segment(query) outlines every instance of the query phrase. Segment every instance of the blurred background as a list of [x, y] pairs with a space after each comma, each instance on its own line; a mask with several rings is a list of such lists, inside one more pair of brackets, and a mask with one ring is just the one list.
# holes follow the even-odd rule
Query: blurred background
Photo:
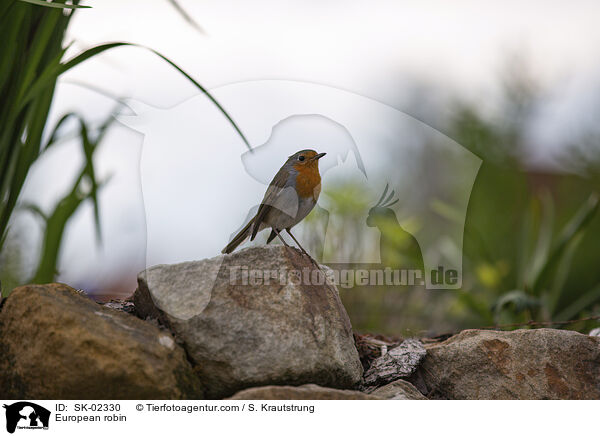
[[[2, 56], [2, 114], [0, 275], [3, 295], [21, 283], [61, 281], [102, 299], [130, 295], [136, 287], [136, 276], [147, 264], [216, 256], [249, 210], [233, 201], [218, 213], [229, 218], [208, 228], [200, 224], [192, 237], [172, 221], [182, 206], [192, 214], [216, 214], [208, 197], [194, 194], [193, 179], [177, 198], [151, 181], [177, 179], [182, 169], [165, 163], [182, 161], [179, 144], [194, 144], [200, 162], [218, 155], [228, 157], [244, 175], [241, 156], [249, 147], [221, 112], [227, 111], [254, 148], [267, 140], [255, 138], [227, 90], [236, 84], [260, 80], [280, 80], [310, 83], [358, 95], [390, 107], [431, 131], [418, 139], [399, 128], [392, 141], [371, 152], [393, 175], [404, 155], [396, 145], [411, 136], [413, 162], [428, 162], [417, 167], [414, 183], [402, 193], [403, 203], [423, 196], [446, 157], [429, 153], [428, 140], [435, 131], [470, 151], [481, 163], [474, 182], [456, 173], [459, 192], [470, 192], [462, 241], [456, 245], [462, 255], [462, 287], [457, 291], [383, 287], [341, 289], [341, 295], [356, 331], [396, 335], [434, 335], [462, 329], [533, 321], [587, 332], [600, 324], [594, 317], [600, 313], [600, 219], [596, 194], [600, 180], [600, 31], [596, 22], [600, 7], [596, 1], [558, 2], [494, 2], [483, 7], [476, 1], [305, 2], [235, 1], [101, 0], [78, 3], [92, 8], [58, 9], [11, 0], [0, 7], [7, 43]], [[360, 232], [355, 216], [375, 204], [384, 184], [376, 184], [371, 195], [356, 195], [362, 187], [344, 177], [323, 185], [323, 198], [340, 214], [345, 235]], [[384, 215], [376, 226], [386, 240], [397, 241], [404, 230], [425, 231], [435, 223], [412, 213], [386, 223]], [[208, 101], [230, 131], [227, 141], [208, 131], [212, 115], [193, 106], [207, 95], [183, 71], [216, 96], [221, 108]], [[260, 119], [270, 102], [255, 95], [242, 101], [246, 111]], [[265, 187], [258, 181], [236, 185], [239, 198], [261, 197]], [[458, 213], [446, 204], [426, 202], [425, 207], [448, 220]], [[231, 183], [221, 166], [213, 165], [215, 190]], [[283, 161], [277, 154], [266, 157], [265, 172], [272, 175]], [[305, 238], [317, 218], [314, 213], [300, 229]], [[115, 40], [141, 45], [92, 48]], [[162, 152], [151, 159], [143, 158], [143, 146]], [[381, 252], [392, 267], [403, 261]], [[387, 249], [401, 253], [403, 245], [391, 243]], [[589, 319], [567, 324], [550, 324], [577, 319]], [[143, 117], [145, 113], [161, 113], [160, 117]]]

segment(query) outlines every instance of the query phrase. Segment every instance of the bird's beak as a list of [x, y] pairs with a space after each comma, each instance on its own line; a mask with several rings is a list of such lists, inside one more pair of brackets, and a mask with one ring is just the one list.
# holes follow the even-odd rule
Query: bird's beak
[[313, 160], [317, 160], [321, 158], [327, 154], [325, 153], [318, 153], [320, 154], [316, 154], [313, 158]]

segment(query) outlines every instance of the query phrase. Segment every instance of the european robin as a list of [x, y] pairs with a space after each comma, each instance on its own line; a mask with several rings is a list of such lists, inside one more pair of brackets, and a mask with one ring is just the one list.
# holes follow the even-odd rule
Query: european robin
[[327, 153], [318, 153], [313, 150], [301, 150], [290, 156], [271, 182], [260, 205], [256, 214], [222, 251], [222, 253], [230, 253], [249, 237], [253, 240], [258, 232], [266, 228], [272, 228], [267, 244], [277, 236], [285, 246], [290, 247], [280, 234], [285, 229], [305, 255], [310, 257], [293, 235], [290, 230], [310, 213], [317, 202], [321, 189], [321, 179], [318, 167], [318, 161]]

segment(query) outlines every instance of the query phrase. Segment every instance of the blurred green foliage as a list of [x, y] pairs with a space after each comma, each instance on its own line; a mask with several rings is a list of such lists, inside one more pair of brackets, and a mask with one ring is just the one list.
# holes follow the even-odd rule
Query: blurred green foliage
[[[541, 322], [562, 321], [600, 314], [600, 271], [597, 267], [600, 249], [596, 242], [600, 234], [597, 188], [594, 183], [595, 170], [574, 171], [570, 161], [575, 154], [571, 144], [565, 144], [566, 153], [558, 161], [564, 172], [553, 173], [525, 169], [522, 163], [526, 155], [525, 133], [527, 124], [538, 103], [538, 94], [527, 73], [513, 70], [506, 82], [502, 117], [493, 121], [485, 120], [472, 108], [460, 106], [450, 124], [449, 134], [484, 160], [473, 190], [465, 228], [464, 253], [466, 284], [455, 304], [455, 310], [460, 311], [462, 304], [466, 307], [464, 324], [472, 326], [520, 323], [532, 320]], [[598, 322], [582, 322], [569, 327], [585, 330], [595, 326]], [[581, 144], [586, 151], [598, 150], [598, 144]]]
[[[60, 139], [59, 129], [69, 118], [77, 118], [79, 122], [79, 133], [85, 158], [84, 168], [76, 179], [70, 192], [58, 202], [53, 211], [47, 215], [35, 205], [24, 205], [43, 220], [45, 233], [37, 271], [32, 279], [35, 282], [50, 282], [56, 277], [58, 258], [63, 235], [68, 221], [83, 202], [88, 199], [93, 202], [97, 232], [100, 236], [98, 193], [99, 185], [95, 175], [93, 157], [101, 138], [110, 123], [105, 123], [94, 137], [88, 124], [76, 114], [66, 114], [54, 127], [46, 125], [58, 78], [62, 74], [81, 63], [111, 49], [126, 46], [137, 46], [149, 50], [169, 64], [190, 81], [213, 102], [228, 120], [249, 148], [248, 142], [236, 124], [215, 99], [195, 80], [164, 55], [148, 48], [124, 42], [115, 42], [93, 47], [68, 60], [64, 60], [68, 46], [64, 42], [66, 29], [76, 9], [90, 8], [79, 4], [79, 0], [58, 0], [51, 2], [39, 0], [5, 0], [0, 3], [0, 27], [4, 41], [0, 47], [0, 138], [0, 257], [4, 263], [0, 268], [4, 284], [1, 291], [5, 295], [12, 286], [21, 281], [27, 281], [6, 264], [14, 261], [16, 253], [7, 254], [4, 249], [11, 219], [17, 207], [20, 194], [30, 169], [43, 153]], [[199, 26], [184, 11], [175, 0], [168, 0], [189, 24], [200, 30]], [[49, 130], [50, 134], [46, 140], [45, 135]]]
[[[8, 232], [8, 227], [24, 183], [32, 165], [56, 141], [56, 135], [52, 134], [48, 140], [44, 140], [44, 131], [58, 76], [63, 71], [61, 61], [65, 53], [62, 43], [73, 9], [79, 8], [78, 0], [67, 6], [64, 2], [48, 3], [44, 2], [8, 0], [0, 4], [0, 27], [3, 31], [3, 41], [0, 59], [0, 93], [2, 104], [0, 114], [0, 253], [7, 257], [3, 250]], [[7, 293], [7, 280], [12, 286], [17, 280], [13, 269], [5, 282], [3, 293]], [[94, 190], [92, 197], [97, 210], [97, 198]], [[65, 116], [58, 124], [57, 128], [69, 117]], [[52, 262], [47, 257], [43, 262]], [[63, 216], [65, 223], [69, 216]], [[9, 269], [3, 265], [3, 270]]]
[[67, 223], [83, 202], [89, 199], [93, 201], [95, 226], [97, 233], [97, 239], [101, 242], [101, 232], [98, 199], [99, 190], [107, 181], [98, 182], [95, 172], [93, 158], [100, 142], [113, 120], [111, 115], [97, 130], [95, 134], [90, 131], [86, 122], [75, 114], [69, 114], [60, 121], [65, 120], [72, 116], [79, 120], [79, 135], [85, 159], [82, 168], [69, 192], [59, 201], [48, 216], [40, 208], [33, 204], [24, 204], [23, 208], [28, 209], [42, 219], [44, 236], [40, 260], [33, 278], [26, 281], [36, 283], [45, 283], [52, 282], [58, 273], [57, 268], [60, 248]]
[[[564, 321], [600, 315], [600, 243], [600, 221], [598, 191], [600, 176], [600, 142], [596, 136], [586, 135], [583, 143], [565, 144], [565, 154], [558, 159], [562, 172], [530, 170], [523, 163], [526, 157], [526, 128], [538, 102], [537, 91], [526, 75], [513, 71], [505, 81], [504, 100], [497, 115], [485, 117], [476, 106], [457, 101], [449, 112], [454, 115], [448, 119], [442, 131], [481, 158], [483, 162], [472, 190], [466, 219], [463, 246], [463, 285], [461, 290], [429, 291], [417, 288], [369, 287], [340, 290], [356, 331], [410, 335], [440, 334], [467, 328], [476, 328], [518, 323]], [[354, 186], [338, 186], [324, 189], [333, 200], [348, 205], [345, 199], [356, 190]], [[593, 320], [553, 326], [588, 331], [600, 323]], [[380, 226], [389, 234], [396, 232], [400, 238], [404, 233], [395, 223]], [[434, 209], [446, 215], [451, 215], [445, 204], [431, 204]], [[348, 234], [361, 231], [347, 228]], [[425, 228], [432, 223], [418, 223]]]

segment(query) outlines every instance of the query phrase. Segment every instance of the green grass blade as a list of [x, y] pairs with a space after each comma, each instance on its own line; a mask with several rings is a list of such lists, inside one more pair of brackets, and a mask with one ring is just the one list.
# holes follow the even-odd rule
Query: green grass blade
[[45, 222], [47, 222], [48, 218], [48, 217], [39, 206], [34, 204], [28, 203], [19, 206], [19, 209], [22, 210], [28, 211], [32, 213], [40, 218]]
[[[90, 130], [84, 119], [75, 114], [66, 114], [56, 125], [60, 124], [73, 115], [79, 122], [80, 137], [84, 156], [84, 164], [69, 193], [59, 201], [52, 213], [47, 216], [37, 206], [27, 205], [27, 209], [44, 219], [45, 223], [44, 239], [38, 267], [33, 279], [34, 283], [42, 283], [53, 281], [56, 275], [63, 235], [68, 222], [85, 200], [90, 199], [93, 204], [97, 239], [101, 242], [101, 231], [99, 213], [98, 193], [104, 183], [97, 183], [93, 160], [94, 154], [104, 134], [115, 118], [111, 115], [101, 126], [98, 132], [93, 138], [90, 134]], [[90, 183], [90, 189], [85, 192], [82, 191], [82, 183], [85, 179]]]
[[52, 8], [67, 9], [76, 9], [91, 8], [91, 6], [85, 6], [73, 4], [66, 4], [62, 3], [48, 2], [41, 0], [19, 0], [19, 1], [36, 5], [46, 7]]
[[[538, 204], [532, 198], [532, 210], [538, 211], [540, 224], [534, 249], [530, 261], [526, 263], [532, 266], [530, 267], [529, 279], [526, 283], [531, 284], [539, 274], [546, 262], [549, 256], [551, 247], [553, 232], [553, 225], [555, 212], [552, 197], [548, 191], [543, 191], [540, 200], [539, 208], [535, 208]], [[535, 289], [532, 285], [530, 289]]]
[[201, 85], [187, 73], [178, 66], [172, 61], [160, 53], [150, 48], [144, 47], [163, 59], [177, 70], [185, 77], [189, 80], [203, 93], [207, 96], [210, 100], [221, 112], [225, 116], [229, 122], [233, 127], [244, 142], [249, 150], [252, 151], [253, 150], [246, 138], [232, 118], [227, 112], [213, 96]]
[[575, 215], [567, 224], [560, 233], [550, 253], [548, 259], [535, 279], [533, 283], [533, 291], [537, 294], [543, 286], [549, 282], [551, 276], [555, 270], [569, 243], [573, 241], [579, 232], [583, 232], [598, 210], [599, 200], [597, 194], [592, 194], [584, 204], [580, 208]]
[[241, 138], [249, 150], [253, 149], [244, 135], [233, 119], [214, 97], [200, 84], [192, 77], [167, 57], [155, 50], [136, 43], [116, 42], [101, 45], [88, 49], [74, 58], [58, 66], [50, 67], [44, 71], [37, 81], [33, 85], [20, 103], [22, 107], [34, 98], [42, 90], [51, 83], [55, 82], [58, 76], [79, 64], [90, 58], [113, 48], [127, 46], [143, 48], [150, 51], [168, 63], [197, 87], [201, 92], [207, 96], [210, 100], [226, 118]]
[[502, 310], [507, 306], [512, 306], [515, 314], [519, 314], [526, 310], [530, 311], [540, 306], [541, 303], [539, 299], [528, 294], [522, 290], [513, 290], [501, 296], [495, 303], [493, 309], [497, 323]]
[[54, 144], [55, 144], [58, 139], [58, 132], [64, 123], [70, 119], [76, 117], [76, 114], [73, 112], [69, 112], [61, 117], [54, 127], [45, 145], [43, 146], [41, 151], [43, 152]]
[[29, 89], [22, 99], [19, 102], [19, 109], [23, 108], [23, 107], [35, 98], [46, 88], [53, 83], [55, 83], [58, 77], [65, 72], [81, 63], [107, 50], [117, 47], [128, 45], [128, 43], [119, 42], [117, 43], [109, 43], [90, 48], [72, 59], [64, 63], [59, 63], [55, 65], [48, 65]]
[[586, 292], [580, 297], [561, 311], [556, 315], [555, 319], [560, 321], [573, 319], [575, 317], [582, 311], [596, 302], [600, 301], [600, 285], [599, 285]]
[[564, 297], [565, 285], [569, 276], [573, 259], [576, 251], [583, 237], [583, 232], [579, 232], [575, 236], [567, 245], [562, 256], [557, 263], [556, 270], [552, 281], [549, 285], [550, 288], [547, 294], [547, 310], [552, 315], [554, 314], [561, 298]]
[[176, 0], [167, 0], [181, 16], [186, 22], [198, 31], [204, 34], [205, 33], [201, 26], [186, 12]]
[[55, 276], [57, 273], [57, 266], [60, 248], [66, 224], [71, 216], [72, 216], [84, 199], [78, 192], [78, 187], [82, 178], [82, 173], [77, 180], [73, 189], [62, 199], [59, 202], [47, 220], [44, 234], [44, 238], [41, 255], [37, 270], [32, 280], [33, 283], [46, 283], [54, 281]]

